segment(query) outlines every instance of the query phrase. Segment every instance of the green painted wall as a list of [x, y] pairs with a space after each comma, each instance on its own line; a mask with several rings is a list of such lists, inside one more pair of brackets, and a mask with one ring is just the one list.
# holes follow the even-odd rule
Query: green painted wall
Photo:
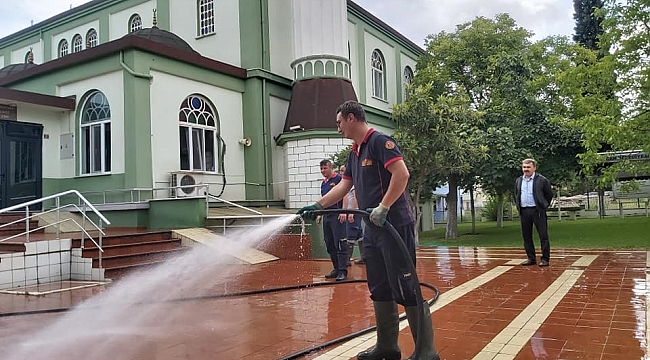
[[[82, 177], [58, 179], [47, 178], [43, 178], [42, 189], [44, 197], [69, 190], [76, 190], [82, 193], [86, 197], [88, 201], [94, 204], [104, 203], [104, 195], [103, 191], [109, 189], [124, 189], [125, 174], [112, 174], [110, 175], [105, 175]], [[127, 193], [113, 192], [106, 193], [107, 201], [122, 202], [129, 200], [131, 196]], [[77, 197], [73, 195], [61, 199], [61, 204], [66, 203], [77, 203]], [[54, 202], [45, 203], [45, 207], [53, 206]]]
[[148, 214], [148, 227], [151, 229], [168, 229], [198, 227], [204, 227], [206, 219], [206, 207], [205, 198], [192, 198], [188, 199], [184, 199], [154, 200], [149, 202], [150, 206]]
[[[139, 227], [148, 228], [148, 211], [144, 209], [138, 210], [101, 210], [101, 213], [112, 223], [108, 226], [102, 225], [104, 227]], [[93, 213], [89, 213], [88, 216], [95, 224], [99, 225], [99, 218]]]
[[[135, 77], [127, 72], [123, 72], [124, 80], [124, 108], [125, 180], [125, 188], [144, 187], [153, 187], [153, 172], [151, 164], [152, 155], [151, 150], [151, 113], [150, 79]], [[124, 62], [137, 73], [149, 73], [149, 57], [144, 53], [133, 50], [124, 52]]]
[[[240, 37], [241, 49], [241, 67], [248, 69], [259, 68], [270, 70], [270, 58], [269, 47], [270, 47], [268, 22], [266, 20], [268, 17], [268, 0], [248, 0], [239, 2]], [[263, 26], [261, 25], [263, 21], [266, 21]]]

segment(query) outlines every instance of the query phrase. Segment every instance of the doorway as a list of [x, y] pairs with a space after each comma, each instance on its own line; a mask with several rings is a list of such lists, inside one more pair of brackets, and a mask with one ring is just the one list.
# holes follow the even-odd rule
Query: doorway
[[[0, 208], [4, 208], [42, 197], [42, 143], [43, 125], [23, 122], [0, 120]], [[30, 206], [30, 210], [41, 210], [41, 203]]]

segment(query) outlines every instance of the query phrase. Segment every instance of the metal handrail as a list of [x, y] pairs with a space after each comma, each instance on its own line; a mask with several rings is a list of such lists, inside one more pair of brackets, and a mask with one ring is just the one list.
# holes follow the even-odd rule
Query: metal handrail
[[78, 196], [100, 219], [108, 225], [111, 222], [103, 216], [81, 193], [76, 190], [70, 190], [63, 192], [27, 202], [8, 207], [0, 210], [0, 214], [16, 210], [18, 209], [27, 208], [32, 205], [38, 204], [46, 201], [59, 198], [67, 195], [74, 194]]
[[[77, 205], [73, 203], [68, 203], [70, 204], [63, 205], [59, 207], [48, 210], [40, 213], [36, 213], [29, 216], [29, 219], [38, 216], [63, 209], [71, 206], [76, 208], [80, 212], [84, 212]], [[0, 229], [4, 227], [9, 226], [23, 221], [26, 219], [19, 219], [11, 222], [0, 225]], [[88, 219], [93, 226], [104, 235], [106, 235], [104, 231], [99, 227], [90, 219]], [[0, 239], [0, 242], [2, 242], [10, 238]], [[75, 223], [79, 224], [72, 219]], [[35, 231], [40, 229], [34, 229]], [[63, 221], [59, 222], [60, 223]]]
[[[206, 216], [207, 214], [207, 209], [209, 209], [209, 199], [213, 199], [227, 204], [253, 213], [257, 215], [264, 215], [263, 213], [243, 206], [227, 200], [218, 197], [210, 194], [206, 191]], [[259, 216], [254, 216], [257, 217]]]
[[[31, 233], [49, 226], [56, 225], [56, 239], [60, 239], [60, 224], [68, 220], [70, 220], [80, 228], [82, 232], [81, 241], [81, 248], [84, 249], [85, 235], [87, 235], [96, 246], [101, 250], [99, 254], [99, 268], [102, 269], [103, 238], [104, 232], [102, 229], [102, 223], [111, 224], [109, 220], [90, 203], [81, 193], [76, 190], [70, 190], [62, 192], [8, 207], [0, 210], [0, 214], [6, 213], [17, 210], [25, 209], [25, 218], [19, 221], [25, 221], [25, 231], [21, 234], [12, 236], [1, 240], [0, 242], [20, 236], [25, 236], [25, 241], [29, 243]], [[57, 221], [52, 224], [36, 228], [37, 229], [30, 229], [30, 219], [35, 215], [30, 214], [29, 206], [40, 204], [49, 200], [55, 200], [55, 208], [46, 212], [56, 211], [57, 215]], [[82, 225], [73, 219], [60, 220], [60, 210], [71, 205], [74, 206], [82, 213]], [[72, 194], [76, 195], [83, 204], [83, 210], [73, 204], [60, 206], [60, 198]], [[85, 222], [87, 218], [93, 227], [99, 231], [99, 242], [96, 242], [88, 233], [85, 229]], [[99, 218], [99, 225], [95, 224], [86, 214], [86, 206]]]

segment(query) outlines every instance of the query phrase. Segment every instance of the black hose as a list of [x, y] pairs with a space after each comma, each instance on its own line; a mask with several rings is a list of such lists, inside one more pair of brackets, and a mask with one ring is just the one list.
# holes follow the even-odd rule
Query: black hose
[[[415, 267], [415, 260], [410, 254], [403, 239], [394, 227], [387, 220], [383, 226], [395, 239], [401, 251], [404, 258], [412, 261], [406, 261], [409, 265], [409, 270], [413, 279], [416, 284], [420, 284]], [[424, 300], [422, 296], [420, 286], [415, 286], [418, 315], [418, 323], [415, 333], [421, 335], [422, 326], [425, 320], [424, 315]], [[334, 214], [358, 214], [367, 218], [370, 214], [369, 212], [357, 209], [323, 209], [312, 211], [312, 213], [317, 215]], [[417, 345], [424, 341], [424, 336], [417, 336], [414, 355], [413, 358], [419, 358], [418, 351], [421, 347]]]

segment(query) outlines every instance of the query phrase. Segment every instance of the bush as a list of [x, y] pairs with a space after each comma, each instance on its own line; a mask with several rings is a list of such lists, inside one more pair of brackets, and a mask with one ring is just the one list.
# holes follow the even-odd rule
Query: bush
[[[482, 216], [490, 221], [497, 221], [498, 201], [498, 196], [489, 196], [487, 201], [484, 206], [482, 210]], [[509, 200], [504, 195], [503, 213], [504, 219], [509, 218], [509, 208], [507, 200]]]

